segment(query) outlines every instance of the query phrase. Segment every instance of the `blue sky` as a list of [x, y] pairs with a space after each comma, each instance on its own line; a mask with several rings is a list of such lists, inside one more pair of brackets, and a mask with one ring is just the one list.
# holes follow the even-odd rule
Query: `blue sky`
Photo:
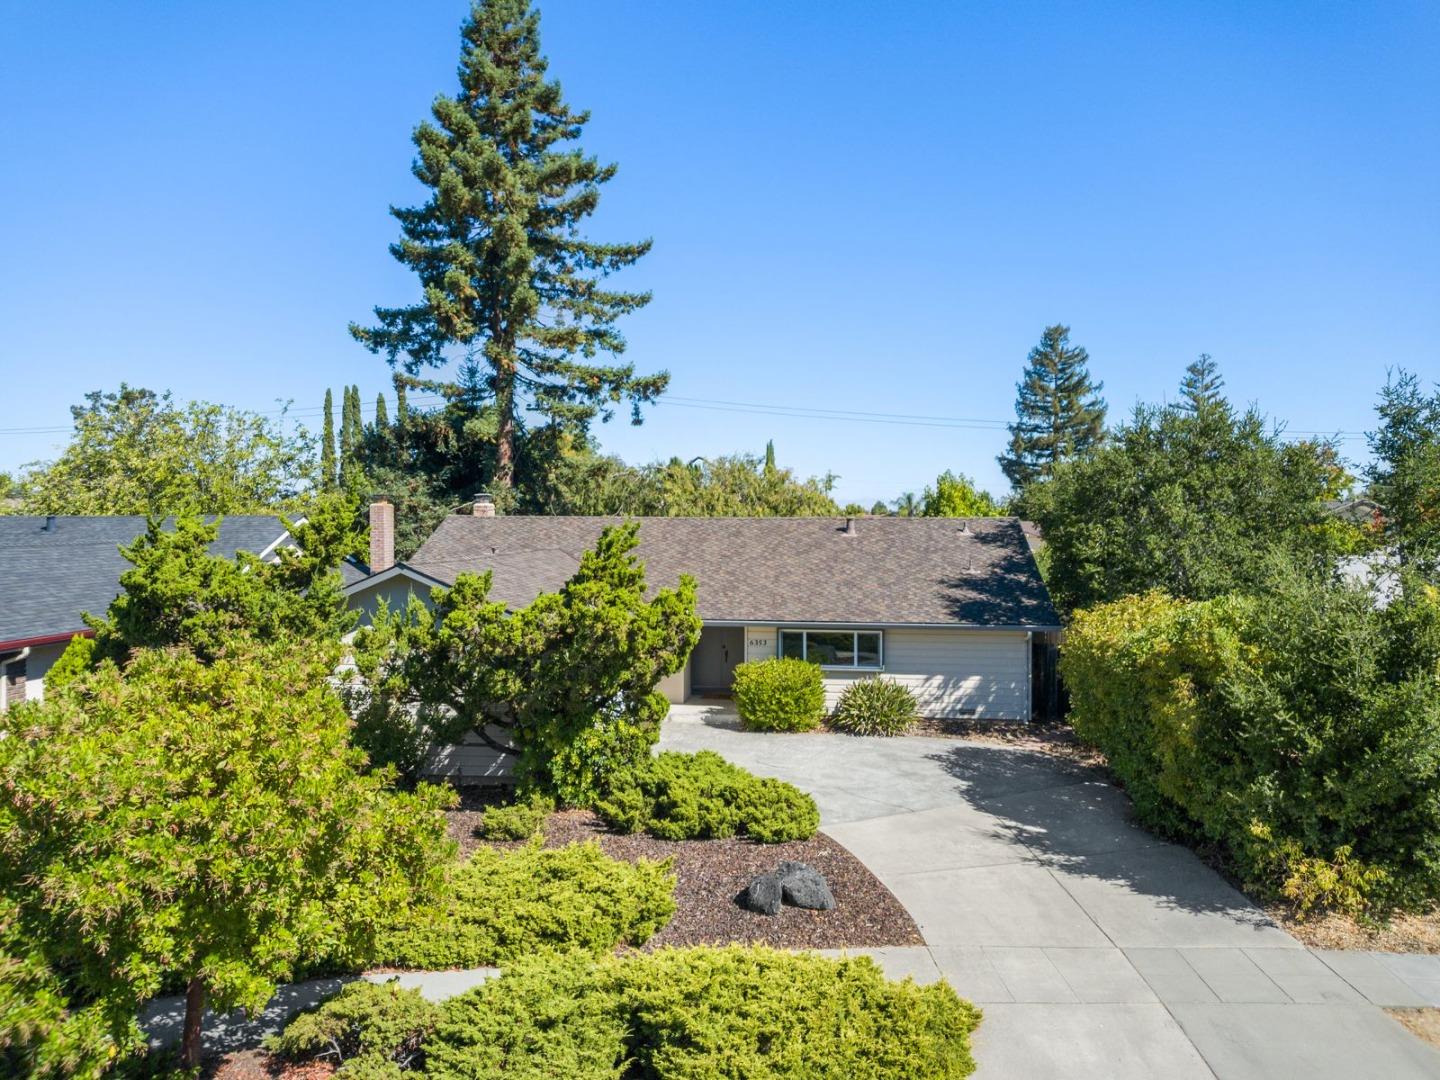
[[[622, 166], [590, 231], [597, 238], [654, 237], [655, 253], [619, 281], [655, 290], [653, 305], [623, 325], [637, 367], [672, 371], [672, 396], [635, 429], [621, 418], [597, 430], [603, 446], [635, 461], [759, 449], [774, 437], [782, 464], [839, 475], [838, 496], [866, 503], [920, 487], [948, 467], [1004, 490], [996, 462], [1025, 354], [1048, 322], [1067, 321], [1115, 411], [1172, 394], [1185, 364], [1202, 351], [1218, 359], [1232, 395], [1303, 431], [1363, 432], [1389, 365], [1440, 376], [1440, 3], [881, 4], [840, 2], [611, 3], [552, 0], [542, 5], [544, 46], [572, 104], [593, 110], [585, 148]], [[358, 382], [368, 407], [390, 373], [345, 331], [377, 304], [410, 302], [416, 286], [385, 250], [397, 231], [386, 205], [417, 201], [408, 136], [437, 92], [452, 92], [463, 2], [0, 2], [0, 376], [0, 470], [53, 454], [80, 394], [122, 381], [262, 411], [284, 398], [314, 414], [327, 386]], [[848, 420], [750, 412], [725, 403], [895, 415]], [[1342, 445], [1357, 460], [1365, 443], [1352, 435]]]

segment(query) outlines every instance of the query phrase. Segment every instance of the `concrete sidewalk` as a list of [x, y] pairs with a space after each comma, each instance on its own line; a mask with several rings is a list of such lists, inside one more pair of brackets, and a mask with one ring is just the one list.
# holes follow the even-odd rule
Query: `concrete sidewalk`
[[[253, 1018], [238, 1010], [227, 1014], [206, 1013], [204, 1024], [204, 1045], [207, 1052], [222, 1053], [258, 1047], [266, 1036], [278, 1033], [295, 1014], [315, 1006], [348, 983], [361, 979], [381, 983], [393, 980], [407, 988], [418, 988], [424, 997], [440, 1002], [499, 975], [499, 969], [491, 967], [470, 969], [433, 972], [381, 973], [310, 980], [281, 987], [262, 1012]], [[183, 995], [160, 998], [149, 1003], [141, 1013], [140, 1024], [152, 1048], [157, 1049], [177, 1044], [180, 1040], [185, 1006]]]
[[980, 1080], [1230, 1078], [1440, 1078], [1440, 1053], [1418, 1040], [1377, 1006], [1440, 1004], [1440, 958], [1309, 952], [1186, 849], [1159, 840], [1130, 821], [1128, 799], [1103, 773], [1042, 753], [960, 740], [744, 733], [725, 708], [676, 706], [662, 731], [662, 749], [711, 749], [763, 775], [789, 780], [815, 796], [824, 830], [860, 858], [912, 913], [926, 941], [925, 948], [870, 950], [892, 975], [946, 980], [987, 1013], [975, 1040]]

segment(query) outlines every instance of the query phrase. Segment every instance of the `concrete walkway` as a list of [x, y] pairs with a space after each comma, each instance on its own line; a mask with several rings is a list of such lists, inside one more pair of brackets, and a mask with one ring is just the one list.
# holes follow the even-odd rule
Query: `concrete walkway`
[[927, 944], [924, 948], [869, 950], [892, 975], [946, 980], [986, 1011], [975, 1045], [980, 1080], [1207, 1078], [1440, 1078], [1440, 1056], [1377, 1006], [1440, 1004], [1440, 958], [1308, 951], [1186, 849], [1159, 840], [1129, 820], [1129, 801], [1103, 774], [1042, 753], [948, 739], [742, 733], [728, 709], [676, 706], [662, 729], [662, 749], [712, 749], [758, 773], [788, 779], [817, 798], [824, 831], [859, 857], [912, 913]]
[[[442, 1001], [499, 975], [499, 969], [490, 966], [472, 969], [432, 972], [381, 973], [310, 980], [281, 987], [262, 1012], [253, 1018], [238, 1010], [227, 1014], [206, 1013], [203, 1035], [206, 1052], [221, 1053], [258, 1047], [266, 1036], [278, 1033], [295, 1014], [313, 1007], [348, 983], [362, 978], [377, 983], [395, 980], [403, 987], [420, 989], [423, 996], [433, 1001]], [[141, 1013], [140, 1022], [152, 1048], [157, 1049], [177, 1044], [180, 1040], [185, 1008], [184, 996], [161, 997], [149, 1003]]]

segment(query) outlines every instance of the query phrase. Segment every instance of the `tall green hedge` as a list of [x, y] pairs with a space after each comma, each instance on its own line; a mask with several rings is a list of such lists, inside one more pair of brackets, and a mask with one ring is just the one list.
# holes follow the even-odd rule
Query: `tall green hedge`
[[1222, 842], [1248, 885], [1264, 894], [1287, 897], [1301, 910], [1332, 908], [1356, 914], [1420, 907], [1440, 896], [1440, 595], [1415, 582], [1384, 607], [1367, 590], [1291, 572], [1279, 575], [1263, 596], [1186, 603], [1151, 592], [1077, 613], [1062, 650], [1061, 668], [1072, 698], [1072, 719], [1078, 736], [1102, 749], [1146, 822], [1169, 834]]

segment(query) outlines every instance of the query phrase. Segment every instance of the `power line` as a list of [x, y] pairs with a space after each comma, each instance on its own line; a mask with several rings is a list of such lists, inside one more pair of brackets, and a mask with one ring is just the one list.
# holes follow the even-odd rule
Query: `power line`
[[[1001, 431], [1014, 421], [1002, 419], [868, 411], [783, 404], [689, 397], [680, 395], [666, 395], [652, 403], [660, 406], [789, 418], [961, 430]], [[1365, 432], [1338, 430], [1334, 431], [1283, 429], [1281, 434], [1287, 437], [1349, 441], [1364, 438]], [[323, 406], [250, 411], [262, 416], [295, 419], [314, 419], [323, 415]], [[0, 436], [62, 434], [72, 432], [73, 426], [0, 427]], [[438, 394], [408, 396], [407, 401], [412, 406], [426, 407], [446, 403], [447, 397]], [[371, 416], [374, 412], [373, 404], [368, 407]]]

